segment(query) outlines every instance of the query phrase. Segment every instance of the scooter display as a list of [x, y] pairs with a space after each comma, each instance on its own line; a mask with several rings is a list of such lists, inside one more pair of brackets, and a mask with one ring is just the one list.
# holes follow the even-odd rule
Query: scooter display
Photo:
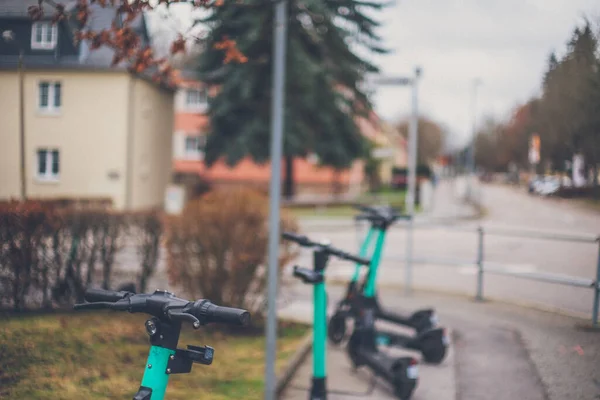
[[341, 300], [329, 322], [328, 331], [328, 337], [332, 343], [339, 344], [345, 339], [347, 330], [346, 323], [349, 317], [356, 318], [365, 306], [372, 307], [374, 311], [374, 318], [410, 327], [416, 330], [416, 336], [410, 336], [383, 330], [376, 330], [376, 343], [385, 346], [397, 346], [421, 352], [425, 362], [436, 364], [441, 362], [445, 356], [449, 340], [445, 329], [437, 327], [437, 318], [433, 309], [420, 310], [407, 317], [392, 312], [382, 308], [377, 298], [375, 289], [377, 273], [382, 255], [386, 233], [389, 226], [398, 220], [407, 217], [400, 214], [390, 207], [377, 207], [357, 206], [363, 213], [357, 216], [357, 220], [366, 220], [370, 222], [371, 226], [361, 247], [360, 256], [365, 257], [368, 253], [375, 238], [375, 244], [371, 264], [362, 283], [359, 288], [360, 272], [362, 265], [357, 264], [354, 274], [349, 284], [345, 297]]
[[[314, 266], [313, 270], [298, 267], [294, 267], [294, 276], [298, 277], [306, 283], [314, 285], [313, 377], [309, 400], [327, 399], [326, 378], [326, 348], [327, 304], [324, 277], [324, 272], [330, 255], [362, 265], [369, 265], [369, 260], [346, 253], [329, 245], [312, 241], [305, 236], [286, 232], [281, 235], [284, 239], [293, 241], [304, 247], [314, 248]], [[418, 361], [411, 357], [393, 357], [378, 351], [373, 333], [374, 325], [369, 323], [367, 319], [360, 318], [360, 322], [355, 325], [360, 326], [355, 330], [348, 347], [349, 355], [355, 368], [366, 365], [377, 375], [383, 378], [393, 386], [395, 394], [402, 400], [409, 400], [418, 382]]]

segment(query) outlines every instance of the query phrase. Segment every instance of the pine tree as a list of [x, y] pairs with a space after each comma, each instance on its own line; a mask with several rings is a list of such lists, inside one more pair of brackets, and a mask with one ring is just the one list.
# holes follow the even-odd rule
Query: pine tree
[[[380, 9], [382, 4], [353, 0], [289, 0], [288, 39], [288, 50], [286, 64], [286, 92], [284, 142], [285, 172], [284, 196], [288, 197], [294, 194], [293, 159], [314, 152], [322, 164], [338, 169], [346, 168], [365, 153], [365, 144], [355, 117], [368, 115], [372, 109], [372, 104], [360, 84], [366, 72], [376, 72], [378, 68], [350, 51], [350, 43], [378, 52], [386, 52], [380, 45], [381, 39], [374, 33], [379, 24], [366, 15], [362, 8]], [[249, 155], [258, 164], [269, 161], [272, 55], [273, 8], [271, 3], [263, 0], [247, 0], [243, 2], [227, 2], [203, 21], [211, 28], [206, 49], [199, 60], [199, 77], [206, 82], [218, 86], [218, 92], [210, 101], [210, 130], [207, 141], [205, 161], [209, 166], [222, 158], [230, 165], [234, 165]], [[212, 47], [225, 38], [235, 39], [237, 47], [247, 58], [247, 62], [242, 64], [226, 63], [223, 53]]]

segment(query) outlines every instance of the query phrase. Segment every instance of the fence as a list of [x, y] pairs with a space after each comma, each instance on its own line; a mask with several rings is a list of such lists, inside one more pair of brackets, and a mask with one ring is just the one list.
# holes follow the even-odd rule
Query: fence
[[[465, 260], [449, 258], [415, 257], [411, 258], [413, 264], [430, 264], [455, 266], [474, 265], [477, 270], [475, 297], [476, 301], [484, 301], [484, 283], [486, 274], [501, 275], [530, 280], [593, 290], [592, 323], [593, 327], [599, 327], [600, 287], [600, 236], [595, 237], [587, 235], [570, 235], [551, 232], [530, 231], [519, 229], [491, 228], [480, 226], [476, 227], [442, 226], [435, 224], [427, 224], [423, 225], [413, 224], [413, 229], [425, 229], [429, 227], [442, 228], [450, 232], [455, 231], [469, 232], [477, 235], [477, 252], [474, 260]], [[526, 238], [553, 241], [594, 244], [598, 247], [598, 254], [596, 264], [596, 278], [591, 278], [544, 272], [512, 271], [506, 264], [485, 262], [485, 238], [489, 236], [501, 236], [513, 238]], [[406, 261], [406, 258], [386, 257], [398, 261]], [[399, 223], [395, 226], [405, 228], [409, 225], [404, 223]], [[405, 268], [412, 268], [407, 263]]]

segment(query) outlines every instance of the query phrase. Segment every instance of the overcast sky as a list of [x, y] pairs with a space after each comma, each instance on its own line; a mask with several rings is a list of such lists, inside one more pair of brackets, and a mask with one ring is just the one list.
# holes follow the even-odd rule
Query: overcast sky
[[[584, 14], [598, 22], [600, 13], [600, 2], [596, 0], [397, 0], [397, 3], [379, 16], [384, 25], [380, 32], [392, 54], [374, 58], [385, 75], [394, 76], [412, 74], [416, 64], [422, 66], [423, 72], [420, 90], [420, 109], [449, 128], [451, 135], [451, 142], [465, 142], [472, 131], [472, 81], [479, 77], [483, 83], [478, 90], [477, 114], [479, 122], [484, 115], [506, 116], [516, 103], [526, 100], [538, 91], [549, 53], [553, 50], [561, 51], [577, 23], [581, 23]], [[379, 87], [374, 98], [377, 113], [384, 118], [393, 121], [409, 113], [410, 93], [406, 87]], [[170, 21], [169, 25], [185, 26], [190, 13], [183, 8], [175, 7], [179, 22]]]
[[[600, 2], [596, 0], [398, 0], [397, 4], [385, 13], [381, 19], [384, 23], [381, 33], [394, 53], [378, 58], [378, 63], [386, 75], [412, 74], [414, 65], [419, 64], [423, 69], [420, 97], [421, 110], [449, 127], [452, 133], [454, 142], [467, 140], [472, 124], [471, 99], [473, 78], [481, 78], [482, 84], [478, 90], [478, 120], [485, 114], [506, 115], [517, 102], [526, 100], [538, 91], [548, 55], [553, 49], [562, 50], [576, 24], [581, 23], [583, 14], [596, 18], [600, 10]], [[375, 96], [376, 109], [383, 118], [394, 120], [409, 112], [410, 96], [408, 89], [397, 87], [380, 87]]]

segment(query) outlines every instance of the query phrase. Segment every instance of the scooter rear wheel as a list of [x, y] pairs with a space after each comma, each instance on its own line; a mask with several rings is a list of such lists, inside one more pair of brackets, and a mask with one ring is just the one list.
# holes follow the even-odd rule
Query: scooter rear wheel
[[341, 343], [345, 337], [346, 333], [346, 317], [338, 313], [335, 313], [331, 318], [328, 325], [328, 337], [331, 342], [337, 345]]
[[360, 355], [359, 350], [361, 343], [361, 339], [360, 335], [355, 331], [350, 337], [347, 346], [347, 351], [352, 363], [352, 366], [355, 370], [364, 364], [364, 360]]
[[446, 346], [439, 346], [439, 347], [423, 351], [422, 353], [423, 359], [426, 363], [433, 364], [440, 364], [444, 360], [446, 353]]

